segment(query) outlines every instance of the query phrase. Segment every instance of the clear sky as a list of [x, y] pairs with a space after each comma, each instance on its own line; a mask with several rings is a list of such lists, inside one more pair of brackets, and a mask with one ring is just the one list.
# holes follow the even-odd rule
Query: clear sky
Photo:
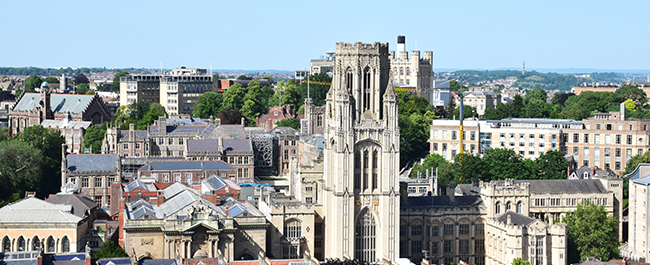
[[0, 67], [107, 67], [111, 68], [134, 67], [159, 68], [161, 61], [166, 69], [182, 66], [202, 68], [227, 69], [262, 70], [266, 69], [285, 70], [308, 69], [310, 59], [316, 59], [335, 48], [335, 42], [390, 42], [390, 50], [395, 50], [397, 35], [405, 35], [407, 51], [415, 49], [434, 52], [435, 69], [481, 69], [520, 68], [523, 60], [528, 68], [650, 69], [650, 25], [647, 14], [650, 9], [650, 1], [482, 1], [244, 1], [57, 1], [5, 0], [0, 6], [3, 11], [0, 44]]

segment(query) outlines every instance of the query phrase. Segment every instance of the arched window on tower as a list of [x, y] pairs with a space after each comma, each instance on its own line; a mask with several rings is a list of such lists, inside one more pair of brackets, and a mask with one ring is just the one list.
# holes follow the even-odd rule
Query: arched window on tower
[[345, 89], [351, 90], [353, 85], [353, 74], [351, 69], [348, 69], [347, 73], [346, 74], [346, 87]]
[[400, 75], [404, 75], [404, 68], [400, 68]]
[[516, 206], [516, 213], [522, 213], [522, 202], [518, 202]]
[[371, 75], [370, 70], [371, 69], [367, 68], [364, 70], [363, 79], [363, 93], [364, 97], [363, 102], [363, 110], [369, 110], [371, 105], [370, 101], [371, 97], [370, 98], [371, 88], [371, 84], [370, 86], [371, 80]]
[[407, 76], [410, 75], [410, 68], [407, 67], [406, 70], [406, 74]]
[[359, 150], [355, 152], [354, 161], [354, 190], [359, 190], [360, 188], [361, 179], [360, 175], [361, 167], [360, 163], [361, 163]]
[[368, 184], [369, 186], [368, 179], [368, 174], [370, 169], [368, 161], [369, 162], [368, 158], [369, 154], [367, 150], [363, 152], [363, 190], [369, 189], [368, 188]]
[[372, 163], [373, 161], [372, 172], [372, 189], [374, 190], [378, 188], [378, 153], [376, 149], [374, 152], [373, 150], [373, 158]]
[[500, 214], [500, 206], [501, 208], [500, 202], [496, 202], [495, 205], [495, 214]]
[[355, 229], [355, 258], [361, 261], [366, 262], [375, 262], [375, 221], [373, 216], [371, 212], [367, 209], [365, 209], [358, 218], [356, 222]]

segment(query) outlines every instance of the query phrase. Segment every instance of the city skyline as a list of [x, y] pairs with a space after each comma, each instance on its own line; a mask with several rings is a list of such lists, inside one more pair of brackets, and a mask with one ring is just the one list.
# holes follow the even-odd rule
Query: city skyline
[[406, 50], [434, 51], [434, 69], [519, 69], [525, 60], [527, 69], [568, 69], [647, 70], [650, 54], [641, 47], [650, 37], [643, 21], [643, 12], [650, 7], [650, 2], [634, 1], [615, 2], [595, 1], [580, 1], [570, 2], [552, 1], [525, 3], [501, 1], [477, 2], [409, 2], [398, 5], [388, 1], [368, 2], [329, 2], [325, 5], [299, 2], [196, 2], [179, 5], [172, 2], [120, 2], [102, 3], [77, 1], [62, 3], [55, 2], [12, 1], [4, 4], [6, 8], [5, 21], [14, 21], [4, 30], [6, 39], [0, 45], [3, 55], [1, 67], [55, 67], [160, 68], [160, 63], [166, 70], [180, 66], [217, 69], [270, 70], [293, 70], [308, 69], [310, 59], [317, 59], [335, 47], [335, 42], [389, 42], [391, 50], [395, 50], [397, 35], [406, 35]]

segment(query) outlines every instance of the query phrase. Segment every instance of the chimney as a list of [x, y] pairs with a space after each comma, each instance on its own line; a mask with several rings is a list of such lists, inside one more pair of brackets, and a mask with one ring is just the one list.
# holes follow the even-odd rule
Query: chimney
[[130, 123], [129, 126], [129, 131], [133, 131], [134, 129], [134, 123]]
[[214, 125], [218, 127], [221, 126], [221, 120], [222, 119], [218, 118], [214, 120]]
[[508, 225], [512, 224], [511, 216], [509, 213], [507, 216], [507, 223]]
[[218, 138], [218, 151], [221, 152], [222, 155], [224, 155], [223, 139], [224, 138], [219, 137], [221, 138]]
[[245, 119], [243, 116], [241, 119], [241, 125], [244, 126], [245, 124]]
[[166, 118], [164, 116], [160, 116], [158, 122], [159, 129], [159, 133], [165, 133], [166, 131], [167, 124], [166, 123]]
[[455, 186], [456, 186], [454, 182], [450, 181], [448, 182], [447, 183], [446, 191], [448, 198], [449, 196], [450, 201], [454, 202], [455, 200]]
[[399, 35], [397, 38], [397, 58], [399, 59], [403, 58], [405, 51], [406, 53], [405, 46], [405, 36]]

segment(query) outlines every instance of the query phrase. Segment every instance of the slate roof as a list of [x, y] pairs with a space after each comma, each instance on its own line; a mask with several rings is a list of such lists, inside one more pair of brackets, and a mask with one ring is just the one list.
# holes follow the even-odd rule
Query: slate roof
[[290, 135], [295, 135], [299, 134], [299, 131], [291, 127], [276, 127], [269, 132], [269, 133], [273, 135], [273, 134]]
[[511, 224], [516, 225], [527, 225], [535, 221], [535, 219], [530, 218], [526, 216], [510, 211], [509, 210], [496, 218], [499, 221], [503, 223], [507, 224], [507, 219], [509, 215], [511, 219]]
[[85, 195], [79, 194], [57, 194], [50, 197], [45, 201], [47, 202], [55, 204], [71, 205], [73, 214], [80, 217], [84, 217], [86, 211], [97, 207], [94, 201], [89, 197]]
[[201, 201], [205, 205], [206, 205], [214, 210], [218, 213], [222, 213], [223, 211], [213, 204], [208, 201], [204, 199], [199, 195], [191, 191], [186, 190], [181, 192], [169, 199], [159, 206], [165, 216], [171, 215], [188, 206], [188, 205], [197, 201]]
[[163, 192], [165, 199], [166, 200], [185, 190], [189, 190], [193, 192], [198, 193], [198, 191], [191, 188], [178, 182], [175, 182], [163, 190]]
[[[139, 137], [141, 138], [145, 138], [148, 137], [148, 131], [144, 130], [134, 130], [135, 134]], [[127, 130], [121, 130], [120, 132], [120, 136], [123, 137], [124, 137], [130, 132]]]
[[77, 223], [84, 219], [71, 213], [72, 206], [68, 205], [59, 205], [47, 202], [34, 197], [29, 197], [10, 204], [0, 209], [0, 223], [31, 223], [35, 222], [48, 223]]
[[145, 165], [139, 171], [172, 171], [195, 170], [234, 170], [236, 169], [222, 161], [163, 161], [155, 161]]
[[[63, 94], [62, 94], [50, 94], [50, 107], [53, 112], [62, 112], [81, 113], [92, 102], [94, 95]], [[36, 108], [40, 108], [40, 93], [25, 93], [20, 99], [13, 109], [15, 111], [30, 111]]]
[[141, 188], [148, 191], [153, 191], [155, 190], [155, 186], [152, 187], [139, 180], [135, 180], [131, 182], [124, 186], [125, 192], [130, 192], [138, 188]]
[[423, 196], [419, 197], [410, 197], [405, 201], [400, 202], [401, 208], [418, 207], [455, 207], [453, 206], [462, 207], [473, 207], [481, 205], [483, 203], [480, 196], [456, 196], [453, 202], [448, 196]]
[[90, 171], [113, 171], [118, 169], [117, 165], [119, 157], [118, 155], [101, 154], [71, 154], [66, 156], [67, 162], [67, 166], [69, 170], [73, 172]]
[[222, 178], [215, 175], [210, 175], [212, 176], [207, 179], [203, 180], [202, 183], [203, 183], [210, 187], [211, 190], [219, 190], [227, 186], [231, 189], [237, 190], [241, 190], [241, 187], [235, 183], [228, 179], [222, 179]]
[[53, 128], [57, 129], [62, 128], [72, 128], [77, 129], [81, 128], [86, 129], [93, 123], [90, 121], [69, 121], [68, 120], [67, 125], [64, 120], [51, 120], [47, 119], [42, 122], [41, 125], [42, 126], [46, 128]]
[[239, 124], [234, 124], [236, 125], [221, 125], [220, 128], [221, 128], [228, 133], [231, 137], [235, 138], [239, 137], [240, 138], [244, 138], [246, 135], [244, 131], [244, 126]]
[[569, 194], [592, 193], [606, 193], [608, 192], [599, 179], [575, 179], [571, 180], [564, 179], [560, 180], [514, 180], [515, 183], [530, 183], [530, 194]]
[[219, 143], [217, 139], [206, 139], [198, 140], [194, 139], [196, 140], [188, 140], [187, 143], [187, 148], [188, 152], [215, 152], [213, 153], [219, 152]]
[[250, 139], [223, 139], [223, 142], [224, 150], [243, 151], [253, 151], [252, 144]]

